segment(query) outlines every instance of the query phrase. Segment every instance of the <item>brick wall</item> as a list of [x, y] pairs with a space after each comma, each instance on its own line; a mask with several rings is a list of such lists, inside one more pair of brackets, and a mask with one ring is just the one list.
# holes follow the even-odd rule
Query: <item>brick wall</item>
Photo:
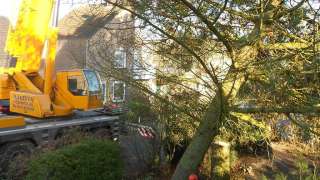
[[9, 24], [9, 20], [7, 18], [0, 16], [0, 67], [6, 66], [7, 64], [7, 55], [4, 51], [5, 44], [6, 40], [7, 33]]
[[74, 69], [83, 68], [85, 67], [86, 49], [86, 45], [87, 39], [85, 38], [76, 38], [72, 39], [59, 39], [58, 43], [58, 47], [56, 57], [56, 70], [67, 70]]

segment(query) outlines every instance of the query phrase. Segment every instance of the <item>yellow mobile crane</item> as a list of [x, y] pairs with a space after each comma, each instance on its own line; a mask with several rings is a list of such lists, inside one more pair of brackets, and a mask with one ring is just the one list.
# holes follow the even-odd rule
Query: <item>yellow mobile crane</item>
[[[95, 72], [88, 70], [81, 70], [63, 71], [54, 73], [54, 65], [57, 36], [57, 30], [49, 26], [53, 10], [54, 0], [23, 0], [20, 9], [16, 25], [10, 28], [7, 39], [6, 48], [10, 56], [16, 58], [16, 66], [13, 68], [2, 68], [0, 71], [0, 100], [9, 100], [10, 108], [10, 112], [13, 112], [39, 118], [70, 115], [74, 109], [88, 110], [89, 109], [103, 107], [100, 98], [101, 91], [99, 79]], [[44, 79], [39, 74], [40, 64], [43, 57], [45, 58], [45, 68]], [[16, 125], [8, 122], [8, 127]], [[53, 78], [56, 74], [56, 79], [54, 83]]]
[[[15, 66], [7, 68], [0, 68], [0, 111], [3, 111], [0, 115], [0, 173], [5, 171], [8, 162], [18, 153], [30, 153], [32, 147], [54, 139], [61, 129], [73, 126], [83, 126], [91, 128], [108, 128], [116, 126], [118, 118], [117, 116], [107, 116], [103, 110], [97, 110], [102, 108], [101, 93], [101, 85], [99, 77], [94, 71], [86, 69], [81, 69], [55, 72], [55, 60], [57, 37], [57, 29], [51, 26], [55, 2], [54, 0], [22, 0], [19, 11], [18, 17], [16, 23], [9, 28], [6, 45], [6, 50], [11, 57], [11, 64], [15, 63]], [[40, 75], [41, 63], [44, 59], [44, 75]], [[110, 128], [115, 130], [118, 128]]]

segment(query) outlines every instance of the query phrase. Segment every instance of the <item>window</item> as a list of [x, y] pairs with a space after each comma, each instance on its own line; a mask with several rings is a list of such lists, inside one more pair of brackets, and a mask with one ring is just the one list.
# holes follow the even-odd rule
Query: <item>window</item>
[[94, 71], [86, 70], [84, 70], [84, 73], [87, 80], [88, 86], [88, 90], [92, 93], [99, 93], [100, 91], [100, 81], [97, 75]]
[[108, 82], [104, 81], [102, 83], [102, 98], [103, 96], [102, 100], [103, 98], [103, 103], [106, 103], [107, 102], [108, 92], [107, 87], [108, 89], [107, 84], [107, 83]]
[[126, 53], [124, 49], [125, 48], [119, 48], [117, 49], [116, 50], [114, 56], [114, 67], [117, 68], [126, 68]]
[[8, 58], [7, 58], [9, 62], [9, 67], [16, 67], [17, 62], [17, 58], [15, 57], [8, 56]]
[[137, 52], [139, 51], [134, 51], [133, 56], [133, 69], [135, 70], [142, 69], [143, 67], [142, 62], [142, 58], [141, 53]]
[[71, 76], [69, 77], [68, 78], [68, 88], [71, 93], [76, 96], [82, 96], [86, 95], [86, 89], [85, 80], [81, 77], [83, 76]]
[[125, 83], [120, 81], [114, 81], [112, 85], [112, 101], [115, 102], [123, 102], [125, 99]]

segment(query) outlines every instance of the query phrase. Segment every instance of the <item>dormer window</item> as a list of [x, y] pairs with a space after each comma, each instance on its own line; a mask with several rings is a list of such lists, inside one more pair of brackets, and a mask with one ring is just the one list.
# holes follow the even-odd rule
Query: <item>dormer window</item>
[[117, 48], [115, 51], [114, 56], [114, 67], [117, 68], [126, 68], [126, 50], [125, 52], [124, 48], [120, 47], [121, 48]]

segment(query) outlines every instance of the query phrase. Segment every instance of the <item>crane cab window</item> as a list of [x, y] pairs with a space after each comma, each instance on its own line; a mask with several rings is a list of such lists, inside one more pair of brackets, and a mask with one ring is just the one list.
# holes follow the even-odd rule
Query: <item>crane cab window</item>
[[91, 95], [96, 94], [100, 94], [101, 92], [101, 83], [100, 79], [97, 74], [93, 71], [89, 70], [84, 70], [84, 74], [88, 85], [88, 90]]
[[86, 84], [84, 78], [81, 76], [71, 76], [69, 77], [68, 78], [68, 89], [73, 95], [78, 96], [85, 96], [87, 91], [86, 86]]

